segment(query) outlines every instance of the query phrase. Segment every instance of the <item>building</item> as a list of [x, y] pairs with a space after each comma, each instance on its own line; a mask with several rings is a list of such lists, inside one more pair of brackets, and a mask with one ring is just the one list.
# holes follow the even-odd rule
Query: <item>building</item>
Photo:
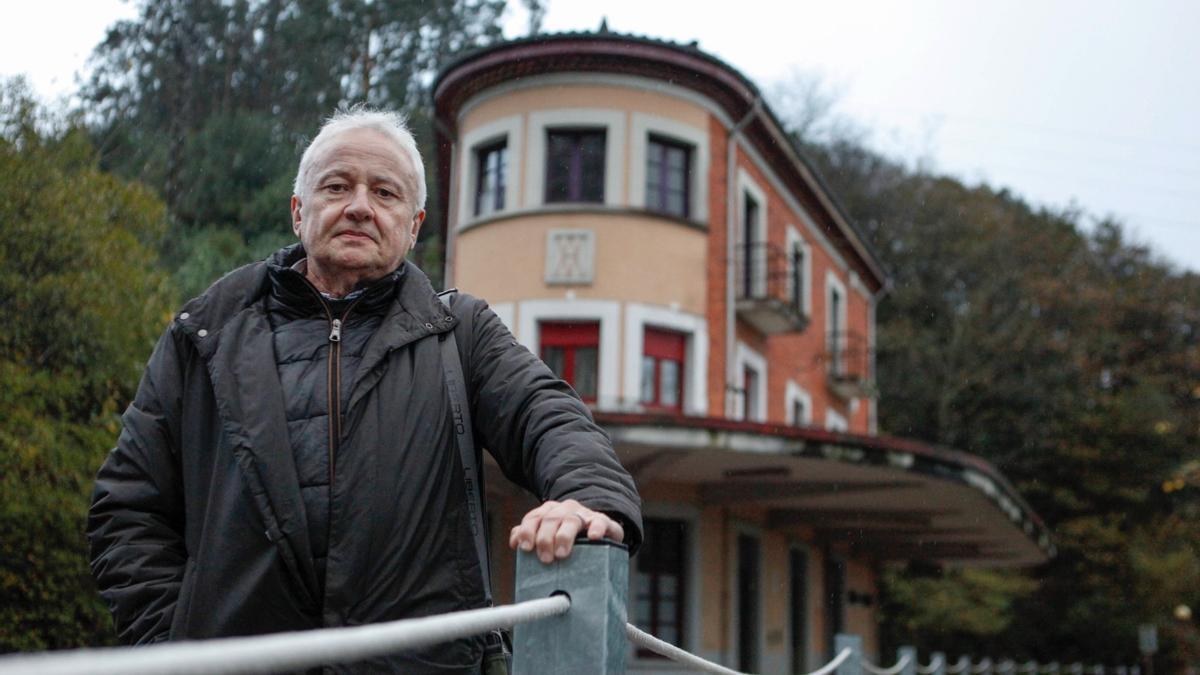
[[[443, 70], [434, 86], [439, 173], [447, 284], [484, 296], [517, 338], [575, 386], [610, 435], [645, 498], [647, 544], [631, 564], [630, 621], [701, 656], [750, 672], [806, 672], [830, 659], [835, 632], [861, 633], [868, 654], [878, 653], [876, 580], [882, 564], [916, 559], [971, 565], [1036, 565], [1053, 552], [1045, 528], [999, 472], [978, 457], [877, 434], [873, 352], [875, 306], [887, 289], [887, 273], [820, 178], [800, 156], [752, 82], [697, 47], [603, 32], [544, 36], [499, 44], [468, 55]], [[497, 480], [487, 482], [494, 524], [515, 523], [530, 503]], [[512, 557], [498, 535], [493, 551], [498, 599], [511, 592]], [[649, 654], [631, 654], [631, 670], [663, 671], [667, 664]]]

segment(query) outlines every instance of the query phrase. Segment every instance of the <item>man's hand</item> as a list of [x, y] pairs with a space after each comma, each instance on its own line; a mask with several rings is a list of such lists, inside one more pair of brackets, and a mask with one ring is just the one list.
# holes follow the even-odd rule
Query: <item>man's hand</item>
[[591, 510], [574, 500], [567, 500], [562, 502], [548, 501], [527, 513], [520, 524], [511, 530], [509, 544], [512, 549], [519, 548], [524, 551], [533, 551], [536, 547], [539, 560], [547, 564], [556, 559], [564, 559], [569, 556], [575, 539], [581, 533], [586, 532], [586, 537], [593, 541], [607, 538], [620, 542], [624, 540], [624, 532], [621, 525], [603, 513]]

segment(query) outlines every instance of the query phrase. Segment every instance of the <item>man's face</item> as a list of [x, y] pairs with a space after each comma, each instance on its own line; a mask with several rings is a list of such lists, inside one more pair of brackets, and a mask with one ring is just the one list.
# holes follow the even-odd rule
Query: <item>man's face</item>
[[314, 160], [304, 197], [293, 196], [291, 202], [294, 231], [303, 244], [308, 258], [308, 275], [322, 291], [343, 294], [360, 281], [380, 278], [398, 267], [416, 240], [425, 212], [415, 208], [417, 183], [411, 163], [396, 143], [383, 133], [370, 129], [354, 129], [340, 134], [329, 141]]

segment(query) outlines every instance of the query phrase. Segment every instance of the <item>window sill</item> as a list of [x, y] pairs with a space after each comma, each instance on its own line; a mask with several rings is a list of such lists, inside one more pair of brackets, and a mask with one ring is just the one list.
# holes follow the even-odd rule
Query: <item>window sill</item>
[[573, 202], [544, 204], [532, 208], [505, 210], [494, 212], [482, 217], [474, 217], [460, 223], [456, 229], [457, 234], [490, 224], [518, 218], [549, 214], [559, 215], [564, 214], [595, 214], [612, 216], [647, 217], [677, 224], [706, 233], [709, 228], [707, 223], [662, 213], [642, 208], [634, 208], [608, 205], [596, 203]]

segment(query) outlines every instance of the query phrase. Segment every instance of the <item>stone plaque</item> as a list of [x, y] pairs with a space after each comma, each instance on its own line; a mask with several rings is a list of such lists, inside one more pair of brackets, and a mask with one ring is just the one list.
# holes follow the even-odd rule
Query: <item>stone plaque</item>
[[552, 230], [547, 233], [547, 248], [545, 261], [545, 283], [564, 285], [585, 285], [593, 283], [594, 273], [595, 244], [593, 231], [576, 229], [564, 230]]

